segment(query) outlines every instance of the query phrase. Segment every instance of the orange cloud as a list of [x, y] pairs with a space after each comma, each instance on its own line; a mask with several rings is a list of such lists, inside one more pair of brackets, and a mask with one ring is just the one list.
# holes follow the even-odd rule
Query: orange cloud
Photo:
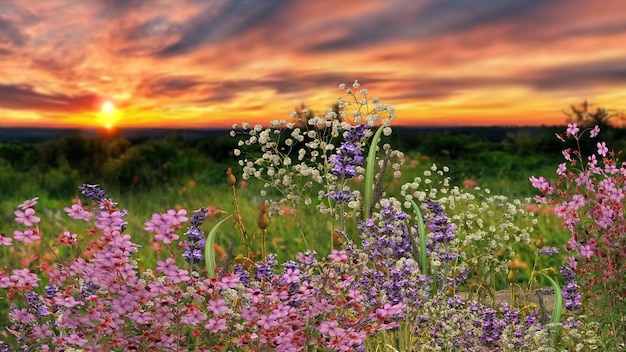
[[114, 102], [117, 109], [116, 123], [121, 127], [225, 127], [244, 120], [263, 124], [272, 119], [289, 117], [290, 110], [304, 102], [320, 114], [336, 101], [338, 84], [358, 79], [373, 95], [396, 107], [398, 124], [449, 125], [514, 125], [559, 124], [565, 121], [561, 110], [586, 99], [597, 105], [620, 110], [626, 97], [626, 46], [626, 15], [620, 0], [596, 2], [577, 0], [561, 3], [534, 0], [484, 0], [480, 6], [454, 0], [423, 1], [402, 0], [325, 3], [300, 0], [287, 2], [253, 1], [141, 0], [88, 2], [77, 0], [52, 0], [45, 2], [4, 1], [0, 13], [0, 126], [92, 126], [105, 120], [97, 118], [103, 98]]

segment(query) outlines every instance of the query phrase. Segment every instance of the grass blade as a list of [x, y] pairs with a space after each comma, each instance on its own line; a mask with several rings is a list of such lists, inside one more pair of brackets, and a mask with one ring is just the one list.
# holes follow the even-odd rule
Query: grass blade
[[[552, 278], [542, 273], [542, 275], [548, 279], [554, 289], [554, 306], [552, 315], [551, 319], [551, 323], [556, 324], [560, 322], [563, 308], [563, 299], [561, 289], [558, 283]], [[557, 328], [553, 326], [551, 343], [551, 347], [554, 348], [556, 344], [557, 335]]]
[[420, 254], [420, 261], [422, 272], [423, 274], [428, 275], [428, 260], [426, 250], [426, 236], [425, 225], [423, 219], [423, 217], [418, 205], [412, 200], [410, 200], [413, 208], [416, 215], [416, 220], [418, 227], [419, 238]]
[[216, 224], [211, 230], [207, 236], [205, 246], [205, 267], [207, 271], [208, 276], [212, 277], [216, 276], [215, 270], [216, 268], [216, 263], [214, 245], [214, 241], [217, 231], [219, 227], [224, 221], [228, 220], [231, 216], [223, 219]]
[[369, 149], [366, 166], [364, 196], [363, 219], [368, 219], [370, 215], [370, 211], [373, 195], [374, 174], [375, 174], [374, 170], [376, 163], [376, 151], [377, 145], [379, 141], [384, 128], [385, 128], [390, 124], [390, 120], [385, 120], [382, 124], [378, 129], [374, 135]]

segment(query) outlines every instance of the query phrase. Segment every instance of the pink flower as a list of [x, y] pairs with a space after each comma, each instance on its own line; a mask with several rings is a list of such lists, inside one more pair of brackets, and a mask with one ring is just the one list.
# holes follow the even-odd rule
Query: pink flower
[[89, 221], [91, 219], [92, 215], [89, 211], [84, 210], [84, 209], [81, 205], [77, 204], [74, 204], [70, 207], [65, 207], [64, 210], [68, 215], [71, 218], [77, 220]]
[[57, 305], [69, 308], [71, 308], [78, 305], [82, 305], [84, 303], [79, 301], [78, 301], [73, 297], [63, 297], [55, 296], [54, 299], [54, 303]]
[[171, 258], [167, 258], [165, 261], [159, 260], [157, 262], [157, 266], [158, 266], [155, 271], [158, 273], [164, 273], [166, 276], [175, 275], [178, 273], [178, 268], [176, 264], [174, 259], [170, 257]]
[[40, 223], [40, 218], [36, 216], [35, 215], [35, 210], [31, 208], [27, 208], [25, 211], [17, 210], [14, 213], [16, 216], [15, 222], [19, 224], [23, 224], [28, 227], [32, 226], [36, 223]]
[[285, 281], [286, 284], [296, 283], [300, 281], [299, 275], [300, 273], [299, 269], [295, 269], [289, 268], [282, 276]]
[[598, 150], [598, 154], [602, 156], [602, 157], [606, 157], [607, 152], [608, 154], [608, 149], [605, 142], [598, 142], [597, 144]]
[[339, 251], [335, 249], [334, 249], [330, 252], [332, 253], [328, 255], [328, 258], [334, 261], [339, 262], [347, 262], [348, 259], [347, 254], [345, 250], [341, 250]]
[[9, 237], [7, 237], [4, 233], [0, 233], [0, 246], [8, 246], [12, 245], [12, 241], [13, 239]]
[[557, 169], [557, 170], [556, 174], [560, 176], [565, 174], [567, 170], [566, 165], [566, 163], [561, 163]]
[[600, 131], [600, 127], [597, 125], [595, 125], [593, 129], [590, 132], [590, 136], [591, 138], [595, 138], [599, 133]]
[[222, 315], [220, 314], [225, 313], [228, 311], [228, 307], [226, 304], [225, 300], [221, 299], [220, 299], [216, 301], [214, 300], [210, 300], [208, 304], [206, 309], [211, 312], [215, 315]]
[[167, 211], [167, 212], [163, 217], [163, 219], [167, 221], [171, 226], [176, 226], [180, 224], [181, 222], [185, 222], [189, 220], [188, 219], [185, 215], [187, 214], [187, 210], [183, 209], [176, 211], [175, 209], [171, 209]]
[[580, 130], [576, 123], [571, 123], [570, 125], [569, 123], [566, 131], [567, 136], [575, 136]]
[[589, 245], [582, 245], [581, 247], [580, 245], [579, 251], [580, 255], [584, 258], [590, 258], [592, 257], [594, 253], [593, 248]]
[[39, 198], [40, 197], [35, 197], [31, 199], [24, 201], [22, 204], [18, 205], [18, 208], [25, 210], [29, 208], [33, 208], [36, 205]]
[[29, 269], [13, 269], [13, 275], [10, 276], [10, 278], [14, 283], [14, 287], [19, 288], [34, 288], [38, 287], [37, 281], [42, 280], [38, 276], [30, 272]]
[[38, 231], [34, 231], [30, 229], [28, 229], [24, 231], [16, 230], [15, 229], [13, 238], [17, 241], [22, 241], [26, 243], [30, 243], [40, 239], [41, 237]]
[[223, 318], [216, 320], [212, 318], [206, 323], [205, 328], [213, 333], [218, 333], [218, 332], [227, 330], [226, 322]]

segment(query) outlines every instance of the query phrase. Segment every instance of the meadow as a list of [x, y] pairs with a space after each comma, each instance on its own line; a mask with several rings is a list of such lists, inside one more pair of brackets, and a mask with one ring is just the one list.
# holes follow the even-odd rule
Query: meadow
[[[442, 129], [428, 131], [387, 127], [394, 110], [377, 102], [357, 99], [344, 110], [355, 109], [356, 115], [325, 113], [322, 118], [276, 122], [273, 128], [239, 125], [229, 135], [190, 139], [179, 133], [160, 139], [128, 139], [121, 136], [87, 137], [79, 134], [38, 143], [10, 142], [0, 143], [0, 231], [3, 235], [0, 250], [1, 315], [0, 338], [10, 346], [28, 346], [25, 350], [130, 350], [269, 350], [420, 351], [619, 350], [624, 348], [624, 275], [614, 261], [624, 249], [623, 166], [614, 161], [615, 171], [602, 172], [625, 148], [623, 130], [606, 128], [598, 137], [613, 149], [605, 152], [589, 134], [596, 130], [575, 127]], [[578, 198], [585, 185], [606, 186], [606, 181], [590, 177], [574, 191], [567, 189], [581, 164], [615, 184], [616, 198], [598, 200], [598, 204], [612, 203], [611, 224], [596, 225], [594, 217], [601, 211]], [[570, 174], [560, 170], [565, 148], [572, 148], [570, 155]], [[573, 204], [565, 214], [557, 213], [560, 206]], [[599, 155], [602, 164], [587, 159], [586, 155]], [[502, 291], [509, 300], [494, 299]]]

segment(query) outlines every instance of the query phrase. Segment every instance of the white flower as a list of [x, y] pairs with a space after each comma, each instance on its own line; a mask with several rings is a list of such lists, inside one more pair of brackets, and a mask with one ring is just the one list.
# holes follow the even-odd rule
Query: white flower
[[360, 85], [356, 79], [353, 84], [353, 88], [356, 89], [357, 89], [361, 86]]
[[344, 90], [346, 87], [347, 86], [343, 83], [339, 85], [339, 90]]

